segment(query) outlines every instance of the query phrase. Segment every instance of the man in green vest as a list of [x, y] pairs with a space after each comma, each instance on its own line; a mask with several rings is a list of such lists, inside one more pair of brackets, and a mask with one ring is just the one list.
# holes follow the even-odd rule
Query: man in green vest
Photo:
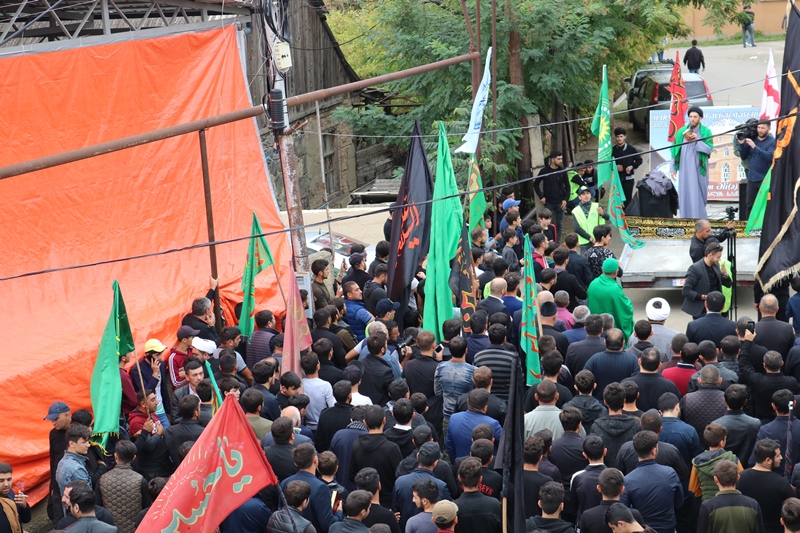
[[594, 184], [593, 169], [593, 161], [587, 160], [584, 164], [585, 166], [578, 167], [567, 172], [570, 189], [570, 194], [567, 207], [571, 210], [580, 203], [579, 196], [579, 191], [581, 187], [588, 187], [593, 198], [595, 195], [596, 189], [591, 186]]
[[574, 229], [577, 234], [582, 254], [588, 248], [593, 240], [593, 231], [596, 226], [603, 224], [609, 220], [609, 216], [598, 203], [592, 201], [592, 193], [591, 189], [585, 186], [581, 186], [578, 190], [578, 198], [580, 202], [572, 212], [574, 224]]

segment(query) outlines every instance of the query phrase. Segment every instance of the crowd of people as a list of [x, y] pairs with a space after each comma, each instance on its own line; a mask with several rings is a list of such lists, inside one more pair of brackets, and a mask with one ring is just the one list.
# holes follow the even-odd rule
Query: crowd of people
[[[220, 527], [222, 532], [319, 533], [499, 533], [502, 528], [502, 465], [494, 462], [507, 414], [513, 367], [529, 372], [520, 334], [524, 262], [534, 262], [541, 378], [524, 396], [524, 503], [528, 532], [800, 532], [800, 501], [794, 497], [800, 474], [792, 468], [800, 459], [800, 424], [793, 424], [792, 405], [800, 389], [800, 349], [785, 316], [800, 313], [800, 295], [787, 300], [765, 293], [757, 304], [759, 319], [742, 316], [736, 323], [723, 316], [730, 279], [720, 264], [722, 248], [704, 219], [697, 222], [682, 310], [694, 317], [684, 332], [671, 329], [669, 302], [653, 297], [644, 309], [647, 319], [635, 321], [633, 305], [620, 284], [621, 267], [609, 248], [612, 232], [595, 204], [603, 194], [580, 174], [543, 173], [543, 204], [534, 220], [521, 220], [513, 190], [506, 190], [498, 233], [478, 226], [471, 235], [479, 304], [467, 323], [458, 316], [444, 322], [439, 333], [423, 329], [425, 271], [420, 266], [407, 307], [387, 298], [389, 241], [381, 241], [369, 266], [363, 249], [355, 248], [338, 273], [325, 258], [312, 262], [312, 344], [300, 357], [301, 374], [282, 366], [284, 335], [273, 311], [255, 313], [256, 330], [245, 340], [236, 326], [215, 329], [216, 279], [205, 296], [195, 299], [172, 340], [148, 339], [143, 354], [122, 354], [119, 361], [122, 390], [119, 436], [104, 449], [91, 442], [92, 414], [86, 410], [71, 410], [64, 398], [52, 404], [44, 419], [51, 422], [48, 513], [57, 530], [76, 532], [136, 531], [150, 506], [214, 416], [215, 395], [235, 395], [279, 482], [231, 511]], [[0, 462], [0, 532], [19, 532], [31, 513], [25, 494], [12, 490], [11, 466]], [[562, 236], [564, 210], [573, 199], [574, 232]], [[523, 240], [530, 239], [532, 256], [524, 258]]]

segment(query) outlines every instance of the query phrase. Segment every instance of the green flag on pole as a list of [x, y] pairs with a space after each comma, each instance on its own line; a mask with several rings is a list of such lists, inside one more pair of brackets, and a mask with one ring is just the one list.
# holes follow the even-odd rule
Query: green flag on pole
[[526, 358], [526, 381], [528, 386], [533, 386], [541, 382], [541, 375], [536, 318], [537, 312], [535, 303], [537, 295], [533, 258], [529, 236], [526, 234], [524, 246], [524, 278], [522, 311], [520, 329], [520, 344]]
[[624, 193], [622, 189], [621, 182], [616, 165], [612, 165], [612, 184], [610, 190], [608, 208], [610, 219], [619, 232], [622, 240], [632, 248], [637, 249], [645, 245], [645, 243], [638, 240], [630, 233], [624, 212], [623, 203]]
[[115, 279], [112, 286], [114, 292], [112, 309], [102, 337], [92, 373], [90, 388], [92, 407], [94, 414], [93, 439], [105, 449], [109, 435], [118, 435], [119, 427], [120, 408], [122, 400], [122, 386], [119, 365], [121, 357], [135, 350], [132, 334], [125, 306], [118, 283]]
[[[764, 179], [760, 184], [760, 188], [750, 212], [745, 231], [745, 235], [749, 235], [752, 230], [761, 230], [762, 227], [771, 185], [772, 169], [771, 167]], [[747, 186], [752, 186], [754, 182], [749, 182]]]
[[448, 143], [443, 123], [439, 122], [439, 137], [437, 165], [435, 177], [431, 215], [431, 228], [435, 228], [431, 233], [426, 275], [425, 296], [424, 329], [434, 332], [437, 343], [442, 339], [441, 325], [454, 316], [453, 293], [449, 284], [451, 269], [450, 261], [455, 257], [463, 223], [463, 208], [460, 201]]
[[597, 162], [598, 186], [600, 186], [612, 178], [612, 170], [615, 166], [612, 161], [612, 154], [613, 142], [611, 133], [611, 103], [609, 98], [608, 85], [606, 66], [604, 64], [603, 69], [603, 76], [599, 100], [591, 127], [591, 131], [598, 139], [598, 157]]
[[252, 335], [254, 328], [255, 302], [255, 278], [258, 273], [274, 264], [274, 260], [269, 246], [266, 239], [262, 236], [263, 232], [256, 214], [253, 213], [252, 227], [245, 268], [242, 280], [242, 289], [244, 296], [239, 328], [242, 336], [248, 337]]
[[478, 225], [484, 227], [484, 216], [487, 206], [485, 195], [482, 190], [483, 186], [479, 168], [475, 154], [472, 154], [470, 160], [470, 171], [467, 186], [468, 191], [479, 191], [470, 194], [468, 198], [469, 204], [469, 233]]

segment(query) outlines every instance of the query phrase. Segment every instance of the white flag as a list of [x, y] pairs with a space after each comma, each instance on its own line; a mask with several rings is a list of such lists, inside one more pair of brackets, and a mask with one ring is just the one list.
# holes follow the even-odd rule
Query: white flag
[[[759, 119], [774, 119], [780, 115], [780, 99], [779, 80], [776, 75], [776, 71], [774, 63], [773, 54], [770, 47], [770, 53], [762, 98], [761, 106], [759, 114]], [[776, 133], [777, 121], [773, 120], [770, 124], [770, 130], [774, 137]]]
[[487, 54], [483, 78], [476, 94], [473, 104], [468, 132], [462, 137], [463, 144], [454, 151], [458, 152], [473, 154], [476, 152], [482, 127], [484, 111], [487, 103], [491, 79], [490, 67], [492, 50], [490, 46], [487, 51]]

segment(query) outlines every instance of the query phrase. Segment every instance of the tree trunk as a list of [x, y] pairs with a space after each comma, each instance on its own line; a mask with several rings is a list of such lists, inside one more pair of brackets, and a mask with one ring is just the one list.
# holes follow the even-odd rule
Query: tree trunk
[[[523, 66], [521, 56], [521, 39], [519, 31], [513, 30], [509, 32], [509, 41], [510, 83], [521, 87], [524, 96], [524, 81]], [[519, 142], [518, 149], [522, 157], [518, 162], [518, 168], [519, 178], [525, 178], [531, 176], [531, 161], [529, 133], [526, 128]], [[523, 183], [521, 194], [522, 197], [533, 198], [533, 191], [532, 182]], [[507, 3], [507, 11], [513, 29], [515, 25], [516, 18], [512, 11], [512, 9]], [[529, 126], [526, 115], [520, 118], [520, 125], [523, 127]]]

